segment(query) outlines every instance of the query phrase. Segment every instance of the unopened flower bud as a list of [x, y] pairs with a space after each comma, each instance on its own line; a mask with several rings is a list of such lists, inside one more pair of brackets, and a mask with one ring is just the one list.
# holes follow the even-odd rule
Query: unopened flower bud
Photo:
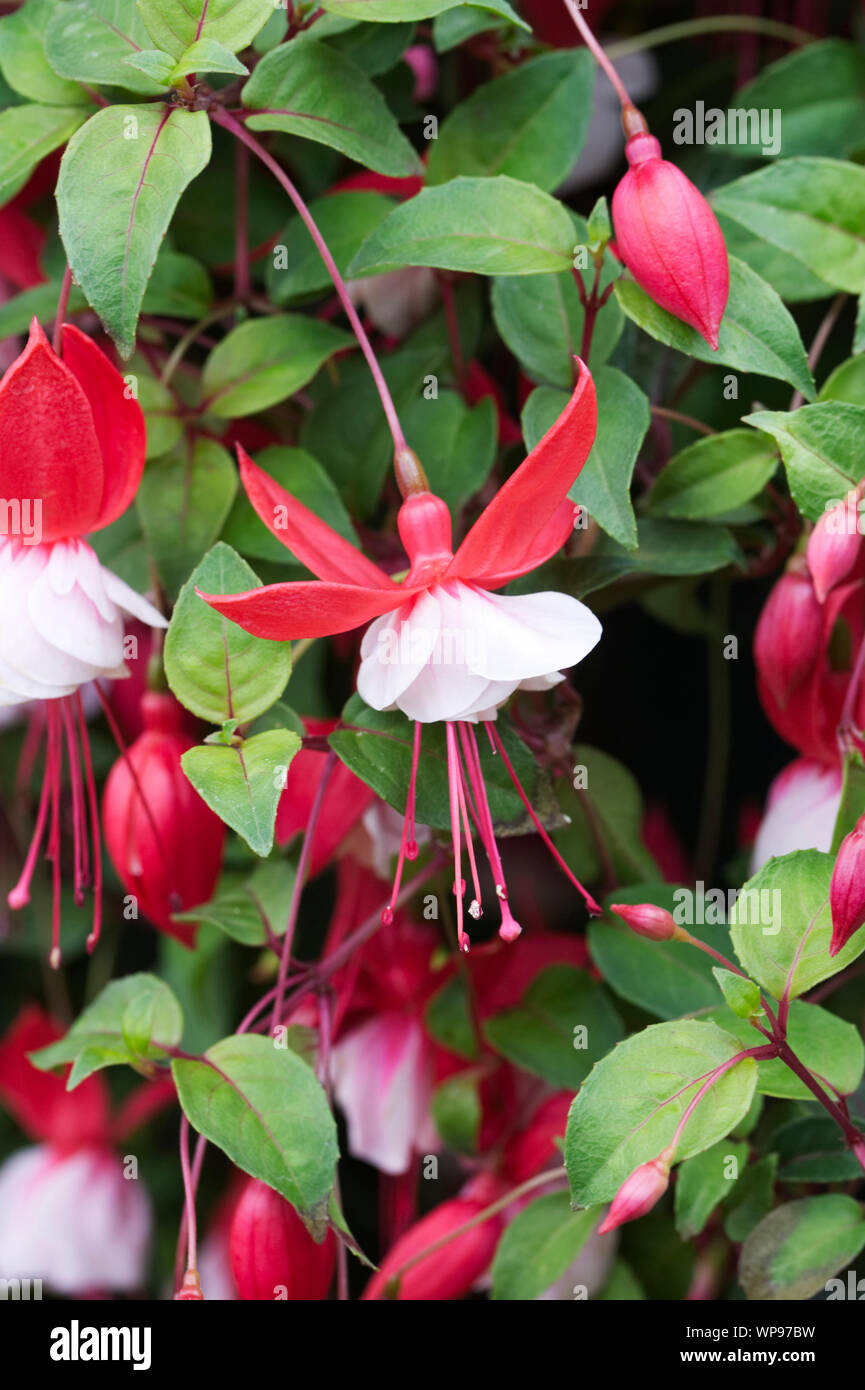
[[659, 305], [696, 329], [714, 349], [718, 346], [718, 328], [726, 306], [729, 289], [729, 264], [723, 235], [711, 208], [700, 192], [676, 166], [662, 158], [660, 143], [645, 130], [629, 137], [624, 150], [630, 167], [614, 192], [612, 207], [617, 249], [634, 278]]
[[788, 570], [775, 584], [758, 620], [754, 641], [754, 656], [759, 675], [773, 698], [783, 710], [794, 692], [808, 677], [820, 655], [823, 636], [823, 615], [809, 575], [802, 570]]
[[665, 909], [650, 903], [639, 904], [610, 904], [610, 911], [621, 917], [628, 927], [637, 934], [654, 941], [664, 941], [676, 938], [680, 933], [671, 913]]
[[604, 1234], [627, 1222], [637, 1219], [650, 1211], [666, 1190], [669, 1183], [670, 1164], [673, 1157], [673, 1150], [669, 1146], [656, 1158], [637, 1167], [624, 1182], [615, 1196], [605, 1219], [598, 1229], [598, 1234]]
[[830, 891], [830, 903], [833, 930], [829, 951], [830, 956], [835, 956], [865, 921], [865, 817], [862, 817], [852, 831], [845, 837], [840, 846], [832, 876]]
[[859, 489], [850, 492], [845, 499], [823, 513], [817, 522], [809, 538], [807, 548], [807, 561], [818, 601], [823, 604], [829, 591], [846, 578], [860, 553], [862, 543], [858, 528], [859, 520]]
[[253, 1179], [247, 1183], [234, 1214], [229, 1237], [229, 1257], [239, 1296], [242, 1300], [266, 1301], [280, 1298], [291, 1301], [320, 1301], [326, 1298], [332, 1280], [336, 1257], [336, 1244], [333, 1232], [329, 1230], [322, 1244], [316, 1244], [296, 1212], [286, 1199], [263, 1182]]

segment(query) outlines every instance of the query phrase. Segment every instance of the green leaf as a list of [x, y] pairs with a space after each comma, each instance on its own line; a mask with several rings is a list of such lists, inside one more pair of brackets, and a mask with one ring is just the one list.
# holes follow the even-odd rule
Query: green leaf
[[646, 1300], [646, 1294], [642, 1286], [630, 1267], [623, 1260], [616, 1260], [613, 1266], [611, 1274], [603, 1289], [596, 1297], [603, 1301], [642, 1301]]
[[174, 60], [172, 56], [159, 49], [146, 49], [139, 52], [135, 52], [121, 59], [124, 67], [130, 67], [142, 73], [161, 88], [169, 86], [171, 82], [174, 70]]
[[474, 407], [467, 407], [462, 397], [455, 391], [441, 390], [434, 399], [417, 398], [400, 414], [407, 441], [420, 456], [432, 489], [454, 512], [483, 486], [495, 461], [497, 442], [497, 422], [495, 406], [490, 398], [481, 399]]
[[[865, 87], [865, 55], [858, 45], [837, 39], [807, 43], [766, 67], [756, 78], [736, 93], [736, 105], [739, 110], [773, 111], [778, 108], [781, 143], [779, 153], [786, 157], [798, 155], [848, 155], [865, 142], [865, 115], [862, 98]], [[763, 157], [763, 141], [739, 140], [738, 129], [735, 140], [718, 144], [725, 155], [742, 158]]]
[[574, 873], [585, 881], [593, 882], [603, 877], [607, 861], [620, 882], [631, 882], [652, 878], [657, 872], [655, 861], [642, 844], [641, 833], [643, 805], [639, 787], [626, 767], [608, 754], [583, 743], [573, 747], [573, 778], [570, 785], [567, 778], [556, 779], [555, 790], [559, 806], [570, 824], [555, 833], [555, 842]]
[[192, 256], [172, 251], [163, 243], [156, 260], [142, 303], [142, 312], [164, 316], [194, 319], [202, 318], [211, 310], [213, 299], [213, 287], [206, 268]]
[[762, 1010], [762, 1000], [759, 987], [752, 981], [722, 967], [713, 967], [712, 972], [729, 1008], [740, 1019], [747, 1020], [759, 1014]]
[[[865, 1068], [865, 1048], [857, 1028], [831, 1012], [800, 1000], [794, 1000], [789, 1008], [788, 1039], [792, 1050], [809, 1071], [842, 1095], [850, 1095], [859, 1087]], [[812, 1100], [813, 1093], [780, 1058], [759, 1061], [757, 1091], [778, 1098]], [[754, 1031], [746, 1021], [722, 1007], [712, 1011], [711, 1019], [739, 1039], [743, 1046], [752, 1046], [757, 1039]]]
[[165, 86], [165, 82], [130, 67], [124, 60], [150, 47], [147, 33], [134, 0], [67, 0], [57, 6], [45, 29], [45, 52], [52, 69], [64, 77], [96, 85], [114, 85], [146, 96], [155, 95]]
[[530, 1301], [537, 1299], [573, 1264], [598, 1221], [597, 1211], [574, 1212], [570, 1208], [566, 1192], [556, 1192], [536, 1199], [511, 1221], [498, 1245], [492, 1269], [492, 1299]]
[[739, 1177], [739, 1169], [745, 1163], [748, 1153], [748, 1142], [734, 1142], [725, 1137], [705, 1151], [686, 1160], [679, 1168], [675, 1192], [675, 1226], [681, 1238], [688, 1241], [701, 1233], [713, 1211], [732, 1190]]
[[865, 357], [854, 356], [841, 363], [828, 377], [819, 393], [818, 401], [839, 401], [865, 407]]
[[285, 782], [285, 774], [301, 742], [297, 734], [287, 730], [273, 730], [253, 736], [234, 746], [200, 745], [190, 749], [180, 758], [183, 770], [193, 787], [219, 817], [240, 835], [255, 853], [265, 857], [272, 850], [276, 812]]
[[466, 1070], [457, 1073], [437, 1086], [432, 1097], [432, 1117], [440, 1138], [445, 1145], [464, 1155], [471, 1155], [477, 1152], [482, 1116], [482, 1108], [479, 1090], [479, 1077], [477, 1073]]
[[777, 1131], [772, 1138], [776, 1161], [780, 1166], [778, 1176], [784, 1182], [845, 1182], [858, 1179], [863, 1172], [856, 1156], [847, 1145], [844, 1135], [831, 1117], [822, 1113], [794, 1120]]
[[201, 1060], [175, 1059], [171, 1066], [180, 1102], [193, 1128], [222, 1149], [241, 1170], [271, 1186], [296, 1208], [317, 1240], [323, 1240], [327, 1223], [328, 1201], [333, 1185], [338, 1155], [336, 1129], [324, 1092], [310, 1066], [288, 1047], [279, 1047], [272, 1039], [250, 1034], [227, 1037], [206, 1050]]
[[[387, 74], [397, 65], [414, 38], [416, 26], [411, 22], [374, 26], [354, 23], [332, 15], [319, 17], [315, 29], [308, 31], [314, 39], [325, 37], [335, 47], [343, 51], [369, 78]], [[326, 34], [324, 27], [328, 23], [334, 24], [334, 31]]]
[[299, 43], [281, 45], [270, 52], [256, 67], [242, 94], [244, 105], [254, 112], [245, 123], [252, 130], [279, 130], [324, 144], [385, 175], [406, 176], [420, 172], [416, 153], [400, 129], [379, 90], [349, 58], [335, 49], [308, 38]]
[[[460, 0], [323, 0], [323, 8], [333, 14], [356, 20], [384, 22], [391, 23], [433, 17], [456, 6], [461, 10], [468, 7], [460, 4]], [[478, 8], [488, 10], [525, 30], [530, 28], [505, 0], [488, 0]]]
[[223, 875], [218, 895], [208, 903], [188, 912], [174, 914], [174, 921], [209, 922], [241, 944], [258, 948], [268, 943], [268, 926], [276, 936], [282, 936], [287, 928], [296, 877], [294, 867], [289, 860], [280, 859], [259, 863], [251, 875], [235, 883], [229, 875]]
[[0, 206], [5, 205], [22, 188], [37, 165], [55, 149], [66, 143], [87, 118], [88, 108], [33, 105], [26, 104], [8, 108], [0, 113]]
[[832, 856], [836, 855], [845, 836], [852, 831], [857, 823], [865, 813], [865, 761], [857, 748], [847, 750], [844, 758], [842, 794], [833, 832], [831, 848]]
[[[179, 406], [169, 390], [150, 374], [149, 366], [143, 358], [136, 356], [129, 361], [127, 376], [135, 377], [137, 397], [145, 417], [147, 432], [146, 456], [148, 460], [157, 458], [173, 449], [182, 437], [183, 426], [178, 414]], [[142, 498], [142, 493], [139, 487], [137, 502], [140, 509]]]
[[777, 1154], [772, 1153], [745, 1167], [728, 1201], [723, 1230], [729, 1239], [738, 1243], [744, 1241], [758, 1222], [767, 1214], [771, 1207], [778, 1160]]
[[305, 315], [285, 314], [252, 319], [233, 329], [209, 355], [201, 378], [209, 412], [225, 419], [257, 413], [283, 400], [308, 383], [325, 361], [335, 353], [352, 345], [353, 340], [349, 334], [327, 323]]
[[152, 974], [139, 973], [111, 981], [79, 1016], [64, 1037], [30, 1055], [32, 1063], [44, 1071], [69, 1062], [74, 1063], [66, 1088], [71, 1090], [95, 1071], [108, 1066], [122, 1064], [136, 1065], [143, 1061], [164, 1058], [166, 1050], [179, 1046], [183, 1031], [183, 1016], [177, 1000], [168, 986]]
[[213, 39], [233, 53], [245, 48], [273, 15], [273, 0], [182, 0], [138, 0], [138, 7], [146, 29], [155, 45], [179, 59], [194, 42]]
[[778, 462], [776, 450], [768, 441], [746, 429], [735, 429], [701, 439], [672, 457], [656, 479], [647, 499], [649, 513], [654, 516], [694, 519], [721, 515], [736, 510], [761, 491], [776, 470]]
[[[590, 517], [621, 545], [632, 548], [637, 547], [637, 528], [630, 497], [630, 486], [635, 462], [650, 422], [649, 402], [643, 392], [624, 374], [612, 367], [602, 367], [594, 373], [598, 404], [598, 429], [590, 456], [567, 495], [586, 509]], [[523, 410], [522, 425], [527, 448], [532, 449], [557, 419], [567, 403], [567, 396], [550, 388], [539, 387], [529, 397]]]
[[581, 1084], [595, 1063], [625, 1036], [622, 1022], [603, 990], [586, 972], [565, 964], [545, 968], [530, 985], [519, 1005], [487, 1019], [482, 1027], [488, 1042], [511, 1062], [559, 1087], [575, 1089]]
[[442, 1047], [468, 1060], [475, 1060], [478, 1056], [478, 1046], [472, 1014], [470, 994], [464, 978], [460, 975], [455, 975], [431, 997], [426, 1007], [424, 1018], [428, 1032]]
[[757, 274], [771, 286], [785, 303], [792, 303], [825, 299], [827, 292], [825, 283], [819, 279], [802, 263], [784, 251], [754, 235], [739, 223], [719, 212], [717, 219], [723, 233], [729, 255], [743, 261]]
[[[628, 576], [661, 576], [680, 578], [711, 573], [731, 565], [744, 568], [744, 557], [734, 537], [727, 528], [716, 523], [702, 523], [650, 518], [637, 518], [638, 550], [632, 550], [621, 546], [610, 537], [601, 536], [590, 555], [576, 559], [560, 559], [546, 566], [543, 571], [545, 587], [554, 588], [581, 598]], [[511, 592], [532, 592], [538, 589], [538, 577], [536, 573], [530, 579], [517, 581]]]
[[865, 169], [856, 164], [836, 159], [800, 158], [779, 161], [714, 191], [712, 205], [759, 236], [801, 261], [813, 274], [834, 288], [856, 294], [865, 291]]
[[808, 401], [814, 398], [814, 384], [796, 324], [775, 291], [744, 263], [730, 256], [730, 295], [720, 327], [718, 349], [714, 352], [698, 332], [658, 306], [636, 282], [624, 277], [616, 282], [615, 293], [626, 314], [652, 337], [686, 355], [703, 361], [790, 382]]
[[865, 1223], [860, 1206], [852, 1198], [839, 1194], [826, 1194], [781, 1205], [765, 1217], [751, 1233], [743, 1246], [739, 1267], [739, 1280], [748, 1298], [757, 1301], [806, 1300], [825, 1288], [826, 1281], [853, 1260], [865, 1246]]
[[145, 471], [135, 500], [149, 550], [167, 592], [173, 596], [189, 576], [198, 559], [218, 538], [237, 490], [237, 474], [230, 456], [222, 446], [210, 439], [198, 438], [191, 447], [184, 442], [171, 453], [150, 462]]
[[828, 501], [841, 500], [863, 475], [861, 443], [865, 420], [865, 407], [837, 402], [827, 402], [803, 407], [793, 412], [760, 411], [744, 417], [745, 422], [770, 435], [777, 441], [786, 468], [790, 490], [799, 509], [810, 519], [816, 521], [823, 512]]
[[[342, 726], [329, 735], [329, 743], [344, 764], [403, 815], [405, 811], [412, 757], [413, 737], [411, 724], [401, 713], [375, 711], [366, 706], [357, 694], [352, 696], [342, 712]], [[416, 822], [447, 831], [450, 827], [450, 807], [444, 732], [440, 725], [424, 726], [417, 781]], [[523, 829], [524, 809], [500, 757], [491, 754], [487, 740], [478, 739], [480, 762], [494, 823]], [[500, 716], [497, 730], [526, 793], [531, 797], [537, 773], [533, 757], [506, 720]]]
[[[656, 1157], [671, 1142], [676, 1126], [710, 1071], [738, 1055], [739, 1042], [714, 1024], [687, 1020], [653, 1025], [623, 1042], [595, 1067], [572, 1104], [566, 1138], [566, 1162], [574, 1205], [589, 1206], [610, 1200], [636, 1167]], [[675, 1154], [680, 1161], [708, 1148], [729, 1133], [750, 1108], [758, 1071], [752, 1058], [745, 1058], [724, 1073], [689, 1117]]]
[[[520, 278], [508, 276], [494, 280], [492, 288], [492, 309], [496, 326], [506, 344], [532, 377], [570, 391], [574, 384], [574, 356], [581, 352], [585, 316], [572, 271], [559, 274]], [[597, 316], [588, 365], [595, 371], [608, 359], [622, 334], [624, 318], [616, 300], [611, 298]], [[575, 235], [581, 235], [578, 225]]]
[[742, 968], [778, 1000], [788, 988], [791, 999], [804, 993], [823, 980], [841, 971], [865, 950], [865, 927], [856, 932], [836, 956], [828, 956], [832, 931], [829, 892], [834, 861], [832, 856], [814, 850], [798, 851], [770, 861], [742, 887], [731, 917], [731, 937]]
[[424, 190], [395, 209], [361, 247], [348, 269], [351, 277], [374, 269], [384, 271], [404, 265], [422, 265], [489, 275], [521, 275], [570, 269], [573, 255], [574, 226], [564, 206], [534, 186], [502, 175], [492, 178], [456, 178], [446, 184]]
[[5, 80], [13, 90], [33, 102], [60, 106], [89, 105], [89, 95], [77, 83], [64, 80], [54, 71], [45, 54], [44, 41], [45, 29], [55, 9], [54, 0], [27, 0], [19, 9], [0, 20], [0, 69]]
[[[352, 190], [327, 195], [310, 203], [310, 211], [341, 273], [345, 274], [350, 262], [363, 243], [395, 206], [394, 200], [372, 191]], [[331, 288], [330, 276], [301, 218], [296, 216], [286, 225], [267, 265], [267, 279], [270, 296], [276, 304], [282, 305]]]
[[594, 62], [585, 47], [542, 54], [492, 81], [481, 85], [446, 117], [430, 147], [426, 184], [441, 184], [457, 176], [488, 176], [504, 174], [529, 182], [546, 191], [553, 191], [571, 170], [583, 146], [591, 114], [594, 85]]
[[249, 70], [229, 49], [212, 37], [203, 37], [195, 40], [183, 53], [174, 66], [172, 76], [175, 81], [181, 77], [192, 73], [207, 72], [246, 75]]
[[211, 149], [210, 128], [206, 113], [154, 106], [115, 106], [102, 109], [72, 138], [62, 160], [57, 190], [61, 235], [73, 273], [124, 357], [131, 355], [143, 295], [161, 243], [181, 193], [209, 161]]
[[[606, 911], [603, 916], [589, 922], [588, 939], [591, 958], [611, 988], [623, 998], [654, 1015], [667, 1020], [717, 1005], [717, 994], [712, 961], [704, 952], [681, 941], [654, 942], [639, 936]], [[672, 884], [643, 883], [615, 889], [609, 896], [612, 901], [627, 904], [646, 902], [674, 911], [677, 905], [676, 890]], [[719, 940], [719, 927], [688, 926], [690, 933], [723, 951], [724, 943]]]
[[[275, 445], [256, 453], [256, 464], [272, 477], [291, 495], [312, 511], [352, 544], [357, 545], [357, 536], [339, 494], [322, 466], [305, 450]], [[240, 489], [223, 532], [223, 539], [243, 554], [293, 566], [300, 572], [303, 568], [286, 547], [269, 531], [252, 507], [243, 489]]]
[[170, 687], [181, 703], [199, 717], [219, 726], [232, 717], [246, 723], [271, 706], [283, 692], [291, 671], [290, 644], [254, 637], [213, 610], [195, 593], [221, 594], [243, 592], [261, 585], [255, 573], [230, 547], [220, 542], [206, 554], [181, 590], [165, 641], [165, 671]]

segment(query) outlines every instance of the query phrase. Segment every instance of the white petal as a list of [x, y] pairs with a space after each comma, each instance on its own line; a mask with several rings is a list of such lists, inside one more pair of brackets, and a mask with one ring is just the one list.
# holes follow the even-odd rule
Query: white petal
[[421, 1022], [401, 1014], [380, 1014], [349, 1033], [332, 1051], [332, 1070], [336, 1097], [347, 1117], [350, 1152], [391, 1175], [407, 1171], [414, 1153], [421, 1150], [428, 1137], [427, 1119], [432, 1090], [431, 1059]]
[[[473, 638], [467, 645], [471, 667], [491, 679], [523, 681], [571, 667], [585, 657], [600, 639], [602, 629], [599, 620], [587, 607], [568, 595], [553, 592], [516, 596], [494, 594], [466, 585], [460, 585], [458, 596], [449, 601], [462, 611], [464, 625]], [[449, 606], [443, 601], [443, 624], [449, 621]]]
[[435, 590], [431, 590], [372, 623], [363, 638], [357, 684], [358, 693], [370, 707], [380, 710], [392, 708], [400, 696], [425, 668], [436, 645], [441, 625], [441, 610]]
[[168, 621], [146, 598], [139, 594], [110, 570], [103, 569], [102, 574], [106, 593], [113, 603], [117, 604], [123, 610], [143, 623], [152, 627], [168, 628]]
[[800, 849], [816, 849], [826, 852], [830, 851], [835, 822], [841, 799], [842, 775], [840, 768], [829, 768], [807, 759], [797, 758], [775, 778], [770, 788], [765, 811], [752, 849], [751, 874], [755, 873], [772, 857], [779, 857]]

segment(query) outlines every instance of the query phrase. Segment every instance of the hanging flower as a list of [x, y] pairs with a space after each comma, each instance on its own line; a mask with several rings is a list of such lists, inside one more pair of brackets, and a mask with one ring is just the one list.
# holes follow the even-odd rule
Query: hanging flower
[[130, 1292], [139, 1289], [144, 1279], [151, 1227], [150, 1204], [139, 1178], [127, 1174], [112, 1143], [164, 1105], [173, 1094], [171, 1081], [148, 1083], [132, 1096], [124, 1112], [112, 1121], [104, 1078], [94, 1074], [68, 1092], [65, 1077], [35, 1069], [27, 1055], [57, 1040], [62, 1032], [38, 1007], [25, 1008], [0, 1044], [0, 1098], [24, 1130], [38, 1143], [14, 1152], [0, 1167], [0, 1278], [40, 1278], [53, 1292], [80, 1296], [112, 1290]]
[[152, 626], [167, 626], [154, 607], [101, 564], [83, 536], [110, 524], [126, 509], [136, 492], [144, 465], [146, 434], [142, 411], [114, 367], [85, 334], [69, 324], [62, 329], [62, 358], [55, 353], [34, 318], [27, 346], [0, 381], [0, 454], [3, 470], [0, 551], [0, 705], [15, 705], [31, 700], [45, 701], [46, 750], [42, 789], [33, 838], [20, 879], [8, 896], [11, 908], [25, 906], [39, 850], [47, 829], [47, 857], [52, 861], [54, 885], [51, 963], [59, 966], [60, 787], [65, 745], [72, 791], [75, 896], [81, 903], [85, 886], [92, 881], [95, 889], [94, 920], [87, 947], [93, 950], [100, 930], [101, 869], [97, 802], [79, 688], [101, 676], [124, 676], [124, 612]]
[[174, 915], [210, 900], [221, 873], [225, 826], [194, 789], [181, 768], [181, 755], [196, 742], [185, 731], [186, 715], [172, 695], [148, 691], [141, 700], [144, 731], [112, 767], [104, 789], [102, 818], [107, 851], [126, 891], [134, 896], [144, 915], [162, 931], [192, 948], [198, 924], [174, 921]]
[[445, 723], [459, 944], [469, 949], [463, 922], [462, 842], [465, 838], [474, 889], [469, 915], [480, 916], [480, 892], [469, 821], [472, 817], [491, 865], [502, 912], [501, 936], [513, 941], [521, 931], [512, 914], [482, 774], [475, 727], [480, 722], [507, 769], [539, 833], [594, 912], [598, 907], [572, 876], [530, 806], [495, 727], [497, 711], [517, 689], [547, 689], [563, 679], [562, 670], [583, 659], [598, 642], [602, 627], [593, 613], [575, 599], [557, 592], [498, 597], [493, 591], [551, 558], [571, 533], [577, 511], [567, 494], [593, 446], [596, 424], [595, 390], [589, 370], [581, 362], [579, 381], [561, 417], [487, 506], [454, 555], [448, 507], [430, 491], [418, 461], [407, 448], [396, 460], [404, 481], [398, 527], [411, 564], [405, 582], [398, 584], [286, 492], [239, 450], [242, 481], [254, 508], [267, 526], [319, 579], [278, 584], [235, 595], [202, 595], [216, 610], [256, 636], [280, 640], [337, 634], [374, 620], [363, 639], [357, 691], [376, 710], [399, 709], [414, 722], [413, 758], [402, 841], [389, 913], [398, 893], [404, 861], [417, 855], [414, 833], [415, 794], [423, 724]]

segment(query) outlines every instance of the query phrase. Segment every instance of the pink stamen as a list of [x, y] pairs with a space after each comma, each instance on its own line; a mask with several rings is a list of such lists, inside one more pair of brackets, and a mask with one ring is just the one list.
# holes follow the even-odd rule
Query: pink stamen
[[501, 905], [502, 920], [499, 929], [499, 934], [504, 941], [513, 942], [521, 933], [521, 928], [513, 916], [509, 906], [506, 880], [495, 837], [491, 811], [486, 793], [473, 725], [466, 725], [467, 746], [470, 750], [470, 768], [475, 780], [474, 790], [479, 812], [485, 824], [488, 842], [486, 848], [494, 876], [496, 893]]
[[537, 831], [559, 865], [569, 879], [584, 898], [589, 913], [593, 916], [600, 916], [601, 909], [591, 894], [586, 890], [567, 865], [534, 811], [513, 767], [498, 733], [492, 721], [485, 721], [491, 744], [500, 755], [515, 787]]
[[480, 886], [472, 836], [468, 813], [466, 796], [465, 775], [461, 760], [457, 751], [459, 778], [458, 786], [461, 817], [469, 860], [474, 891], [474, 897], [468, 909], [470, 915], [477, 921], [482, 915]]
[[60, 851], [60, 825], [59, 821], [61, 786], [62, 754], [62, 714], [54, 701], [47, 706], [48, 737], [45, 775], [51, 786], [51, 820], [46, 856], [52, 863], [52, 944], [48, 961], [53, 969], [58, 969], [61, 962], [60, 938], [61, 878]]
[[18, 798], [24, 801], [29, 786], [42, 741], [42, 737], [45, 727], [45, 711], [42, 703], [36, 703], [28, 721], [27, 730], [17, 765], [15, 790]]
[[30, 902], [30, 886], [45, 828], [49, 806], [50, 782], [48, 777], [44, 774], [42, 783], [35, 827], [23, 868], [18, 881], [8, 895], [7, 901], [12, 910], [18, 910]]
[[459, 784], [459, 763], [455, 731], [453, 722], [446, 722], [446, 739], [451, 829], [454, 854], [454, 891], [456, 896], [457, 934], [459, 949], [467, 952], [471, 943], [463, 927], [463, 906], [462, 895], [464, 888], [461, 870], [460, 819]]
[[421, 744], [421, 724], [415, 721], [412, 759], [408, 792], [399, 855], [389, 904], [381, 912], [382, 925], [388, 926], [393, 922], [395, 903], [399, 894], [405, 858], [415, 860], [419, 851], [415, 838], [415, 819], [416, 785]]
[[89, 742], [80, 692], [76, 692], [73, 698], [77, 708], [79, 732], [84, 761], [85, 779], [90, 810], [91, 832], [94, 871], [93, 876], [94, 899], [93, 924], [86, 943], [88, 953], [92, 953], [99, 939], [101, 926], [102, 888], [102, 864], [101, 833], [98, 804], [93, 773]]
[[89, 860], [86, 827], [86, 808], [80, 768], [78, 743], [75, 731], [72, 707], [68, 699], [63, 698], [61, 704], [71, 782], [73, 825], [74, 894], [76, 905], [81, 906], [84, 901], [84, 891], [89, 879]]

